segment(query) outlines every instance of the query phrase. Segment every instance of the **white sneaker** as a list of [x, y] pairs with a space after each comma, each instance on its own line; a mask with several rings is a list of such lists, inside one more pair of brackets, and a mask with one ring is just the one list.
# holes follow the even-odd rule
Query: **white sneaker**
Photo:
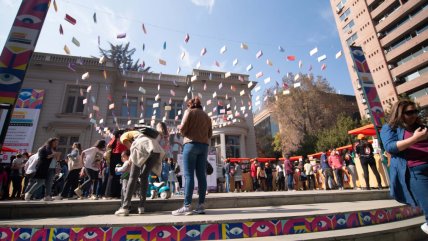
[[61, 200], [64, 198], [60, 195], [53, 197], [54, 200]]
[[138, 214], [141, 214], [139, 215], [144, 214], [145, 210], [144, 207], [138, 207]]
[[127, 209], [121, 208], [115, 212], [115, 215], [118, 216], [128, 216], [129, 214], [129, 210]]
[[154, 199], [156, 198], [156, 191], [155, 190], [151, 190], [151, 197], [149, 198]]
[[428, 233], [428, 224], [426, 223], [422, 224], [421, 227], [422, 231], [426, 233], [427, 235]]
[[172, 211], [172, 215], [177, 216], [187, 215], [191, 215], [193, 213], [191, 209], [191, 208], [190, 204], [189, 206], [184, 206], [174, 211]]
[[198, 204], [197, 208], [194, 210], [193, 209], [193, 213], [198, 214], [205, 214], [205, 205], [203, 204]]
[[25, 201], [30, 201], [31, 200], [31, 196], [33, 196], [29, 193], [25, 193], [25, 198], [24, 196]]
[[53, 201], [53, 198], [51, 196], [47, 196], [43, 198], [43, 201]]
[[90, 198], [89, 196], [89, 200], [98, 200], [98, 197], [94, 195], [93, 194]]

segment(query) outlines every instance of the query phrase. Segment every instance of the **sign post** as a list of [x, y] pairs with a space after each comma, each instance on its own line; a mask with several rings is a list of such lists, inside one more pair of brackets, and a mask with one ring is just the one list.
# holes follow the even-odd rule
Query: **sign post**
[[[357, 46], [350, 46], [351, 56], [353, 60], [354, 64], [354, 69], [358, 76], [359, 82], [363, 90], [364, 95], [369, 112], [368, 114], [370, 115], [371, 121], [374, 125], [376, 133], [377, 138], [380, 142], [380, 135], [379, 130], [382, 126], [385, 121], [385, 114], [380, 101], [375, 84], [368, 65], [363, 51], [361, 47]], [[384, 166], [388, 163], [383, 156], [383, 145], [378, 145], [381, 149], [380, 157]]]
[[35, 47], [50, 5], [50, 0], [23, 0], [16, 16], [0, 57], [0, 121], [1, 125], [0, 142], [0, 150], [3, 145], [12, 115], [13, 109], [23, 82], [30, 61], [34, 51]]

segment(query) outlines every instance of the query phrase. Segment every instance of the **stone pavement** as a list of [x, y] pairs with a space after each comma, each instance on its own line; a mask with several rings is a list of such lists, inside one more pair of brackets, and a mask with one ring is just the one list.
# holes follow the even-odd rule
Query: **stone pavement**
[[294, 205], [278, 206], [253, 207], [221, 209], [208, 209], [205, 215], [172, 216], [170, 212], [163, 212], [147, 213], [143, 215], [132, 214], [127, 217], [118, 217], [112, 214], [108, 215], [95, 215], [75, 217], [44, 218], [24, 219], [0, 220], [0, 226], [5, 227], [11, 226], [28, 227], [49, 227], [54, 226], [69, 227], [77, 225], [82, 227], [89, 226], [106, 226], [111, 227], [125, 225], [173, 225], [181, 223], [191, 224], [216, 223], [232, 222], [241, 220], [252, 221], [269, 218], [270, 219], [289, 219], [295, 217], [351, 212], [357, 210], [361, 211], [366, 210], [380, 209], [399, 206], [403, 206], [394, 200], [376, 200], [374, 201], [341, 202], [337, 203], [321, 203]]

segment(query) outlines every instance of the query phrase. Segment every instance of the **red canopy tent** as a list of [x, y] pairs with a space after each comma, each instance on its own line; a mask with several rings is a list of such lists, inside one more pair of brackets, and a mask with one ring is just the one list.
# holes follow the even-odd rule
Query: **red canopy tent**
[[10, 152], [15, 153], [19, 152], [19, 150], [13, 149], [8, 147], [2, 146], [1, 151], [2, 152]]
[[369, 124], [362, 127], [358, 128], [348, 131], [348, 134], [353, 135], [363, 134], [367, 136], [376, 136], [376, 131], [373, 124]]

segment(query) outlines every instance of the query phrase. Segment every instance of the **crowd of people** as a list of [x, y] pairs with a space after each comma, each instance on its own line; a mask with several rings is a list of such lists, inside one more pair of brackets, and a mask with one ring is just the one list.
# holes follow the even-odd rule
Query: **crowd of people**
[[[82, 150], [81, 144], [77, 142], [73, 143], [70, 154], [63, 154], [65, 158], [61, 159], [63, 153], [57, 152], [58, 138], [51, 138], [35, 153], [24, 153], [11, 156], [10, 163], [0, 163], [0, 200], [40, 200], [49, 201], [67, 199], [89, 199], [94, 200], [101, 199], [121, 199], [127, 184], [131, 168], [130, 161], [130, 149], [121, 143], [119, 138], [126, 130], [118, 130], [108, 144], [105, 140], [98, 140], [92, 147]], [[162, 174], [152, 182], [162, 182], [169, 185], [174, 194], [179, 194], [182, 184], [182, 178], [179, 174], [179, 166], [171, 156], [162, 161]]]
[[252, 190], [257, 191], [285, 191], [308, 190], [322, 189], [329, 190], [335, 189], [344, 190], [345, 186], [345, 182], [350, 183], [349, 187], [355, 189], [359, 189], [357, 182], [358, 176], [355, 165], [354, 159], [358, 156], [362, 164], [366, 186], [361, 189], [371, 190], [369, 179], [368, 168], [370, 165], [378, 183], [377, 189], [382, 189], [381, 179], [376, 166], [372, 145], [366, 140], [364, 135], [358, 135], [359, 141], [355, 146], [354, 150], [346, 150], [338, 151], [335, 149], [325, 150], [321, 155], [319, 160], [312, 158], [301, 158], [296, 161], [291, 161], [289, 156], [284, 156], [283, 161], [278, 159], [274, 161], [259, 161], [255, 158], [250, 164], [237, 162], [231, 164], [230, 159], [226, 159], [223, 169], [223, 173], [225, 181], [225, 192], [230, 192], [232, 181], [234, 184], [234, 192], [239, 192], [246, 190], [243, 186], [243, 172], [249, 172], [252, 180]]
[[[205, 199], [207, 188], [207, 160], [209, 141], [212, 135], [212, 127], [211, 120], [203, 110], [199, 98], [189, 99], [179, 130], [184, 139], [183, 146], [183, 164], [181, 168], [171, 156], [167, 138], [168, 134], [166, 123], [157, 123], [156, 130], [148, 126], [141, 126], [131, 130], [119, 130], [114, 132], [110, 141], [98, 140], [92, 147], [82, 150], [80, 143], [74, 143], [71, 152], [66, 155], [66, 159], [61, 160], [62, 153], [58, 152], [58, 138], [50, 138], [35, 154], [23, 153], [12, 157], [10, 164], [0, 165], [0, 196], [2, 200], [8, 199], [43, 200], [87, 198], [95, 200], [101, 198], [121, 198], [121, 206], [114, 214], [128, 216], [131, 209], [131, 198], [138, 193], [140, 198], [138, 213], [143, 214], [148, 189], [148, 185], [154, 175], [176, 193], [184, 188], [184, 199], [182, 207], [172, 212], [173, 215], [188, 215], [194, 213], [201, 214], [205, 213]], [[230, 193], [232, 181], [236, 193], [243, 190], [244, 172], [250, 172], [253, 191], [313, 190], [319, 188], [344, 190], [344, 182], [352, 183], [352, 188], [357, 188], [357, 174], [354, 159], [358, 157], [364, 173], [365, 189], [371, 190], [368, 167], [372, 170], [378, 184], [377, 188], [382, 189], [381, 179], [376, 166], [372, 145], [367, 141], [364, 135], [360, 134], [353, 150], [344, 150], [340, 152], [333, 148], [322, 152], [319, 160], [303, 158], [293, 163], [288, 156], [284, 156], [284, 161], [268, 162], [253, 161], [248, 169], [242, 165], [226, 160], [223, 169], [225, 191]], [[417, 107], [412, 101], [400, 100], [393, 106], [389, 122], [382, 127], [381, 140], [386, 151], [390, 157], [390, 180], [391, 194], [397, 201], [422, 208], [428, 222], [428, 131], [419, 118]], [[198, 203], [195, 210], [191, 208], [195, 174], [198, 181]], [[420, 227], [428, 234], [427, 222]], [[183, 168], [184, 182], [179, 174]], [[324, 185], [320, 185], [320, 175], [322, 175]]]

